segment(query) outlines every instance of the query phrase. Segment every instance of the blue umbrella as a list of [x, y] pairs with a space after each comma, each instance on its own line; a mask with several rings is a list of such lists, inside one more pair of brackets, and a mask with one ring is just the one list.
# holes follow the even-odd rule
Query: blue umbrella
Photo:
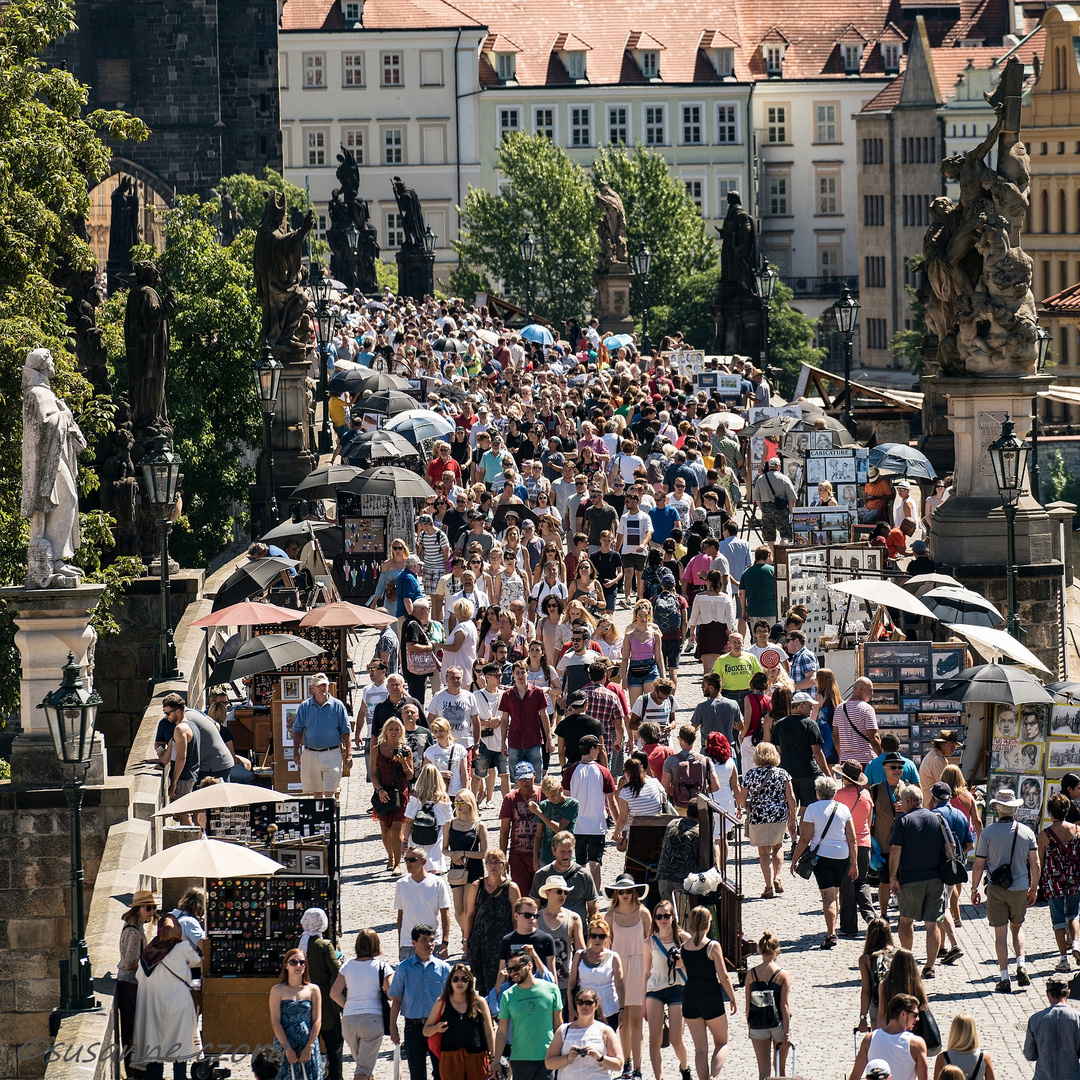
[[886, 475], [897, 475], [910, 478], [931, 480], [936, 477], [936, 472], [927, 458], [919, 451], [905, 444], [886, 443], [875, 446], [869, 453], [868, 464]]
[[619, 334], [617, 335], [612, 335], [604, 339], [604, 342], [609, 349], [629, 346], [633, 346], [633, 336], [628, 334]]
[[553, 344], [554, 339], [550, 331], [545, 327], [539, 324], [529, 324], [521, 330], [520, 336], [532, 342], [547, 346]]

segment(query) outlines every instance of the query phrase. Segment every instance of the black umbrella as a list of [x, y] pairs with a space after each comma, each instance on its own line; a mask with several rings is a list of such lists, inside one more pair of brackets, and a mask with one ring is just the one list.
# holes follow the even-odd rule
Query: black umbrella
[[362, 468], [367, 468], [369, 463], [385, 460], [420, 457], [419, 450], [405, 438], [395, 432], [380, 429], [370, 432], [366, 432], [350, 441], [342, 457], [350, 463], [355, 463]]
[[423, 477], [407, 469], [393, 466], [378, 466], [359, 473], [344, 489], [356, 494], [378, 495], [402, 498], [426, 498], [435, 497], [436, 493]]
[[944, 623], [984, 626], [992, 628], [1000, 626], [1006, 621], [993, 604], [976, 592], [961, 587], [947, 586], [937, 587], [923, 594], [920, 598], [934, 613], [937, 618]]
[[937, 689], [930, 697], [934, 700], [950, 700], [965, 703], [977, 702], [1004, 703], [1015, 705], [1048, 703], [1054, 700], [1037, 678], [1018, 665], [986, 664], [966, 669]]
[[450, 337], [443, 337], [435, 339], [431, 346], [434, 351], [446, 353], [450, 353], [463, 354], [467, 352], [467, 344], [459, 339]]
[[243, 644], [232, 658], [218, 661], [209, 677], [209, 685], [228, 683], [250, 675], [279, 670], [284, 666], [325, 653], [325, 648], [305, 639], [286, 634], [266, 634], [251, 639]]
[[351, 465], [329, 465], [312, 471], [291, 493], [290, 498], [311, 500], [336, 498], [337, 490], [356, 477], [362, 471]]
[[248, 599], [262, 592], [284, 572], [290, 570], [298, 565], [296, 561], [273, 556], [263, 558], [251, 559], [246, 563], [237, 567], [218, 592], [213, 603], [212, 610], [216, 611]]
[[394, 415], [417, 408], [417, 399], [397, 390], [379, 390], [362, 399], [352, 407], [364, 412], [389, 415]]
[[361, 368], [360, 370], [363, 377], [363, 390], [369, 390], [373, 392], [396, 390], [397, 391], [408, 391], [410, 387], [409, 381], [403, 377], [392, 375], [387, 372]]
[[389, 308], [384, 303], [377, 301], [368, 301], [364, 306], [367, 310], [388, 312]]
[[336, 370], [329, 380], [327, 386], [328, 392], [343, 394], [359, 394], [365, 389], [374, 389], [366, 385], [371, 374], [370, 369], [349, 367], [344, 367]]
[[1045, 685], [1046, 689], [1056, 697], [1069, 699], [1080, 698], [1080, 682], [1070, 681], [1059, 681]]
[[507, 528], [506, 518], [508, 513], [517, 514], [518, 518], [517, 524], [519, 528], [526, 521], [532, 521], [539, 528], [539, 519], [534, 510], [524, 504], [509, 503], [511, 504], [496, 504], [493, 517], [492, 530], [497, 534]]
[[295, 538], [303, 545], [314, 538], [318, 540], [324, 556], [331, 558], [342, 551], [342, 539], [341, 526], [335, 522], [302, 520], [297, 522], [289, 521], [281, 523], [260, 539], [267, 543], [273, 542], [279, 544], [289, 539]]
[[762, 420], [745, 428], [740, 432], [740, 436], [778, 438], [790, 430], [799, 422], [797, 418], [777, 415]]

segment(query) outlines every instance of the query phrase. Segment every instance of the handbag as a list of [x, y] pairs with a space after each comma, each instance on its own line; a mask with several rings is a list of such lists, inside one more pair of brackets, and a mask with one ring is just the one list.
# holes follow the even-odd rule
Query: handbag
[[805, 851], [800, 857], [795, 867], [797, 873], [806, 880], [812, 877], [814, 869], [818, 861], [818, 851], [825, 838], [835, 816], [837, 808], [835, 804], [830, 810], [829, 816], [823, 829], [821, 837], [817, 844]]
[[[433, 1056], [437, 1059], [441, 1056], [442, 1032], [437, 1032], [427, 1038], [428, 1047]], [[441, 1003], [438, 1015], [437, 1020], [441, 1021], [445, 1008], [445, 998]]]
[[407, 643], [407, 668], [410, 674], [420, 676], [433, 674], [439, 665], [434, 652], [414, 652], [409, 649]]
[[941, 1050], [942, 1039], [939, 1027], [929, 1005], [920, 1008], [918, 1020], [912, 1032], [926, 1042], [928, 1056], [932, 1056]]
[[988, 873], [990, 883], [1003, 889], [1010, 890], [1013, 884], [1012, 861], [1018, 835], [1018, 827], [1014, 821], [1013, 830], [1013, 839], [1009, 859], [1004, 863]]
[[944, 883], [949, 886], [962, 884], [968, 880], [968, 874], [964, 859], [958, 851], [954, 843], [951, 829], [946, 822], [943, 815], [939, 815], [944, 840], [945, 856], [939, 867], [939, 875]]
[[[389, 817], [397, 813], [403, 808], [402, 793], [396, 785], [392, 787], [384, 787], [380, 790], [384, 792], [389, 796], [385, 801], [379, 798], [379, 789], [373, 790], [371, 798], [371, 810], [379, 817]], [[391, 761], [391, 768], [396, 782], [398, 765], [396, 761]]]
[[[451, 866], [448, 870], [446, 876], [447, 883], [451, 886], [458, 886], [468, 884], [468, 866], [466, 860], [466, 865], [461, 867]], [[476, 834], [473, 838], [472, 845], [466, 851], [478, 851], [479, 834], [478, 830]]]
[[386, 977], [389, 972], [385, 965], [380, 963], [378, 968], [379, 976], [379, 991], [383, 1023], [384, 1035], [389, 1035], [391, 1031], [391, 1006], [390, 1001], [385, 989], [384, 984]]

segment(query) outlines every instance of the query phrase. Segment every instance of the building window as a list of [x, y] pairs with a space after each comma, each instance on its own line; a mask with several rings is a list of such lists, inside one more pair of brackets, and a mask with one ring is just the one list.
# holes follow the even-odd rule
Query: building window
[[361, 3], [356, 0], [346, 0], [344, 7], [344, 17], [347, 22], [357, 22], [361, 20]]
[[682, 145], [699, 145], [703, 142], [701, 121], [702, 107], [698, 105], [683, 105], [682, 110]]
[[703, 182], [699, 179], [684, 180], [685, 189], [688, 195], [694, 203], [699, 211], [703, 213]]
[[868, 349], [882, 350], [886, 349], [888, 345], [887, 320], [879, 318], [868, 318], [866, 322], [867, 332], [867, 345]]
[[420, 55], [420, 81], [422, 86], [443, 86], [443, 50], [421, 50]]
[[586, 55], [584, 51], [577, 50], [566, 53], [566, 66], [568, 74], [571, 79], [580, 80], [585, 78], [586, 70]]
[[591, 146], [591, 111], [589, 107], [570, 107], [570, 147], [586, 147]]
[[767, 106], [766, 113], [767, 140], [768, 144], [784, 144], [788, 143], [787, 132], [787, 105]]
[[930, 195], [903, 195], [901, 206], [901, 224], [905, 226], [924, 227], [930, 225], [930, 216], [929, 211]]
[[516, 54], [507, 52], [497, 53], [497, 71], [499, 79], [504, 82], [515, 79], [516, 77]]
[[839, 175], [830, 173], [819, 175], [817, 179], [817, 214], [822, 215], [834, 215], [838, 213], [838, 197]]
[[921, 270], [912, 265], [914, 257], [908, 257], [903, 260], [903, 274], [904, 286], [916, 289], [921, 286]]
[[900, 62], [902, 51], [901, 43], [895, 42], [883, 43], [882, 52], [884, 69], [886, 74], [895, 74], [899, 72]]
[[305, 78], [304, 85], [306, 89], [315, 88], [325, 88], [325, 53], [305, 53], [304, 58], [304, 64]]
[[358, 165], [364, 165], [364, 147], [365, 143], [364, 130], [360, 128], [342, 128], [342, 143], [345, 148], [353, 153]]
[[788, 178], [784, 176], [768, 177], [769, 213], [773, 216], [784, 216], [788, 214]]
[[737, 177], [718, 177], [718, 207], [721, 214], [726, 213], [727, 199], [728, 193], [739, 190], [740, 183]]
[[1059, 203], [1059, 225], [1058, 232], [1063, 234], [1067, 232], [1067, 205], [1066, 194], [1063, 189], [1059, 189], [1058, 201]]
[[774, 46], [766, 46], [764, 50], [765, 54], [766, 70], [768, 75], [782, 75], [783, 49], [779, 44]]
[[306, 166], [318, 167], [327, 165], [326, 157], [327, 135], [326, 130], [307, 130], [306, 135]]
[[865, 288], [886, 288], [886, 261], [884, 256], [866, 256], [865, 261]]
[[612, 144], [621, 144], [625, 145], [629, 143], [628, 108], [624, 106], [610, 106], [608, 110], [608, 141]]
[[833, 104], [816, 104], [815, 109], [815, 118], [816, 122], [815, 139], [816, 143], [837, 143], [837, 106]]
[[641, 71], [644, 77], [648, 79], [652, 79], [658, 77], [659, 57], [659, 53], [655, 50], [648, 50], [641, 53]]
[[819, 276], [826, 279], [834, 279], [839, 276], [839, 249], [835, 247], [819, 247]]
[[864, 195], [864, 207], [863, 222], [864, 226], [884, 226], [885, 220], [884, 195]]
[[864, 138], [862, 141], [862, 161], [864, 165], [883, 164], [883, 140], [879, 138]]
[[738, 142], [738, 114], [736, 104], [719, 104], [717, 108], [718, 124], [718, 130], [717, 140], [718, 144], [734, 144]]
[[405, 237], [403, 222], [403, 216], [397, 213], [388, 212], [386, 216], [387, 230], [387, 248], [399, 248], [403, 245]]
[[661, 106], [645, 106], [645, 144], [651, 146], [664, 145], [666, 141], [665, 136], [665, 108]]
[[716, 51], [716, 66], [717, 74], [721, 77], [725, 77], [733, 75], [734, 60], [734, 48], [721, 48]]
[[383, 135], [384, 155], [384, 164], [395, 165], [403, 163], [403, 130], [398, 128], [384, 129]]
[[549, 140], [554, 141], [555, 136], [554, 123], [554, 110], [551, 108], [538, 108], [534, 108], [534, 133], [545, 135]]
[[343, 87], [363, 87], [363, 53], [343, 54]]
[[845, 43], [842, 47], [842, 52], [845, 75], [858, 74], [861, 61], [862, 45], [855, 43]]
[[400, 53], [384, 53], [381, 58], [382, 74], [382, 86], [402, 86], [402, 57]]
[[499, 137], [501, 142], [504, 139], [511, 133], [520, 130], [520, 110], [515, 107], [505, 107], [499, 109]]

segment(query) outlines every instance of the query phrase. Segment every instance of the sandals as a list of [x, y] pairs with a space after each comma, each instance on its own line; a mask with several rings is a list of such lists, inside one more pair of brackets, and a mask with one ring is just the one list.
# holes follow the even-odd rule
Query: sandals
[[838, 937], [834, 934], [826, 935], [820, 947], [825, 950], [834, 948], [838, 943]]
[[777, 878], [774, 882], [774, 889], [777, 894], [783, 894], [784, 888], [782, 881]]
[[760, 898], [765, 899], [771, 899], [775, 897], [775, 893], [773, 888], [767, 888], [760, 894]]

